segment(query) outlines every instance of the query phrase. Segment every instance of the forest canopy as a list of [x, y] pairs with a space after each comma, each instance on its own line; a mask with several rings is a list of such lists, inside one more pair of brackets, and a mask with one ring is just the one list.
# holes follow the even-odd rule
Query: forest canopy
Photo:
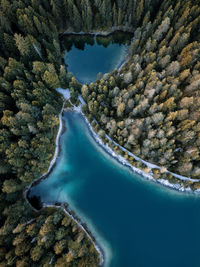
[[97, 266], [99, 262], [98, 254], [92, 242], [70, 217], [65, 214], [61, 208], [48, 208], [35, 213], [24, 199], [23, 192], [28, 185], [47, 171], [55, 149], [55, 140], [59, 124], [58, 116], [62, 108], [63, 100], [56, 90], [57, 87], [79, 89], [76, 80], [70, 75], [66, 74], [66, 70], [62, 63], [63, 54], [60, 48], [59, 35], [65, 32], [88, 32], [121, 30], [135, 33], [130, 47], [128, 63], [119, 71], [115, 70], [94, 83], [82, 85], [81, 92], [87, 104], [83, 110], [91, 120], [96, 119], [102, 130], [120, 144], [142, 158], [181, 174], [195, 178], [200, 178], [200, 41], [200, 0], [173, 1], [169, 0], [62, 0], [0, 0], [0, 7], [0, 189], [0, 267], [9, 266]]

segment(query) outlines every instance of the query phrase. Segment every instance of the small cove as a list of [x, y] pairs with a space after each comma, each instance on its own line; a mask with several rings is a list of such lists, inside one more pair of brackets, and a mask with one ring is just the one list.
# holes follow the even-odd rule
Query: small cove
[[[190, 194], [176, 192], [144, 179], [119, 163], [104, 151], [94, 140], [82, 115], [75, 112], [65, 112], [63, 117], [66, 129], [60, 140], [61, 150], [55, 167], [46, 179], [31, 188], [29, 197], [40, 197], [43, 203], [50, 204], [57, 202], [68, 202], [71, 209], [75, 211], [92, 232], [105, 254], [105, 266], [114, 267], [147, 267], [152, 266], [161, 267], [199, 267], [199, 261], [198, 257], [200, 233], [200, 201], [198, 196]], [[103, 37], [89, 39], [88, 35], [83, 42], [73, 36], [72, 43], [66, 42], [69, 46], [65, 56], [65, 62], [69, 65], [67, 70], [72, 72], [81, 83], [95, 81], [98, 72], [106, 73], [122, 64], [127, 51], [128, 42], [114, 44], [112, 39], [108, 40]], [[112, 66], [107, 67], [104, 65], [102, 69], [95, 69], [89, 65], [85, 67], [84, 63], [100, 54], [106, 56], [110, 46], [115, 52], [107, 63], [113, 62]], [[99, 47], [106, 50], [100, 52]], [[96, 65], [102, 65], [95, 60]], [[79, 53], [84, 52], [82, 58]], [[85, 74], [83, 69], [87, 71]]]

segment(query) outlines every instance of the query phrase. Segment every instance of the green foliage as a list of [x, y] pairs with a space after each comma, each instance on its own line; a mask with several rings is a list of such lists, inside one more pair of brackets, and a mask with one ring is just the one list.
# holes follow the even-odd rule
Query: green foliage
[[[200, 101], [199, 97], [200, 75], [200, 56], [199, 36], [200, 9], [198, 0], [177, 1], [117, 0], [109, 1], [87, 0], [77, 1], [67, 0], [45, 1], [35, 0], [20, 1], [0, 0], [0, 23], [0, 173], [1, 177], [0, 206], [0, 266], [49, 266], [49, 261], [55, 266], [97, 266], [99, 262], [96, 250], [83, 231], [79, 232], [70, 218], [62, 210], [48, 209], [35, 214], [23, 199], [23, 189], [47, 170], [55, 149], [55, 140], [59, 122], [58, 115], [62, 106], [62, 99], [56, 91], [57, 87], [70, 88], [71, 101], [75, 103], [80, 92], [86, 102], [83, 111], [88, 117], [99, 134], [103, 138], [107, 133], [117, 142], [142, 158], [165, 167], [173, 171], [196, 178], [200, 177]], [[91, 31], [110, 30], [114, 25], [116, 28], [134, 32], [134, 37], [129, 50], [130, 59], [120, 71], [116, 71], [99, 78], [95, 83], [81, 86], [71, 74], [67, 74], [62, 62], [62, 55], [59, 42], [59, 33], [67, 31]]]

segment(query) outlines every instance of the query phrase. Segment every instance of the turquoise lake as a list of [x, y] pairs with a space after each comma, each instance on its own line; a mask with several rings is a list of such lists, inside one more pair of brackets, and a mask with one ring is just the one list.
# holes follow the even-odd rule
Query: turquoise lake
[[[31, 188], [29, 197], [40, 197], [43, 203], [52, 204], [56, 202], [66, 202], [88, 226], [104, 253], [105, 261], [104, 266], [109, 267], [200, 267], [199, 257], [200, 241], [200, 198], [196, 195], [177, 192], [145, 179], [124, 166], [114, 159], [95, 142], [82, 115], [72, 111], [64, 113], [63, 117], [66, 129], [60, 140], [61, 151], [55, 167], [48, 177], [37, 185]], [[81, 82], [88, 82], [95, 81], [98, 72], [105, 73], [118, 66], [123, 62], [128, 43], [124, 42], [113, 43], [112, 39], [100, 38], [93, 39], [86, 37], [83, 43], [80, 38], [77, 42], [67, 40], [65, 46], [68, 45], [65, 60], [68, 65], [68, 70], [73, 72], [77, 79]]]
[[95, 141], [91, 135], [85, 122], [82, 116], [75, 112], [68, 112], [63, 115], [67, 131], [61, 136], [61, 152], [57, 162], [56, 166], [47, 179], [32, 188], [29, 196], [40, 196], [42, 201], [46, 203], [53, 203], [57, 201], [63, 202], [67, 201], [70, 205], [87, 224], [92, 233], [97, 237], [97, 241], [104, 251], [106, 259], [105, 266], [114, 267], [170, 267], [199, 267], [200, 227], [200, 200], [198, 196], [180, 193], [169, 189], [147, 180], [131, 172], [128, 168], [123, 166], [104, 151]]

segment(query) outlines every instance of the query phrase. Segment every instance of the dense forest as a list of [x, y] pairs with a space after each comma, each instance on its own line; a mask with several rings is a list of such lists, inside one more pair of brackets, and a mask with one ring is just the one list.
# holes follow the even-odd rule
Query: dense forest
[[[180, 175], [196, 179], [200, 178], [200, 10], [199, 1], [184, 1], [184, 4], [179, 1], [163, 1], [154, 19], [147, 13], [140, 25], [134, 32], [134, 38], [129, 50], [130, 61], [119, 71], [115, 70], [94, 83], [82, 86], [82, 95], [87, 104], [84, 108], [84, 112], [89, 115], [90, 121], [102, 138], [107, 134], [119, 144], [127, 149], [135, 155], [162, 168], [162, 176], [158, 169], [154, 170], [154, 178], [174, 178], [164, 173], [166, 169]], [[125, 155], [132, 165], [141, 168], [145, 168], [144, 164], [136, 161], [125, 153]], [[194, 188], [200, 187], [200, 183], [195, 183]], [[181, 182], [176, 179], [172, 182]]]
[[80, 86], [73, 77], [67, 74], [63, 62], [63, 53], [60, 47], [59, 35], [65, 32], [88, 32], [121, 30], [134, 32], [134, 38], [130, 48], [130, 60], [119, 72], [115, 70], [96, 82], [82, 87], [81, 92], [87, 104], [83, 110], [91, 119], [95, 118], [101, 127], [101, 135], [107, 133], [120, 144], [141, 157], [178, 173], [200, 179], [200, 158], [199, 154], [200, 140], [200, 4], [199, 0], [174, 1], [170, 0], [45, 0], [0, 0], [0, 189], [0, 266], [98, 266], [99, 262], [98, 253], [86, 235], [68, 215], [60, 208], [46, 208], [35, 213], [24, 199], [24, 190], [33, 181], [47, 171], [55, 149], [55, 140], [59, 124], [58, 115], [61, 111], [63, 100], [56, 90], [57, 87], [68, 88], [76, 95]]

